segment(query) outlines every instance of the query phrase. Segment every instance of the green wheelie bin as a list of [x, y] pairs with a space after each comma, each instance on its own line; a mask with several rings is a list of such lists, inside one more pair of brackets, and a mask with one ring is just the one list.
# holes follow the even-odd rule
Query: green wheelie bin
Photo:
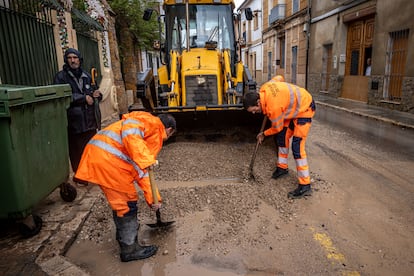
[[69, 177], [70, 169], [68, 155], [67, 120], [66, 112], [71, 100], [71, 89], [69, 85], [56, 85], [36, 87], [27, 87], [7, 85], [0, 85], [0, 150], [1, 154], [0, 179], [0, 219], [11, 219], [20, 222], [20, 233], [25, 237], [35, 236], [41, 230], [42, 222], [40, 217], [32, 214], [33, 208], [59, 186], [62, 199], [68, 202], [73, 201], [76, 197], [76, 189], [67, 182]]

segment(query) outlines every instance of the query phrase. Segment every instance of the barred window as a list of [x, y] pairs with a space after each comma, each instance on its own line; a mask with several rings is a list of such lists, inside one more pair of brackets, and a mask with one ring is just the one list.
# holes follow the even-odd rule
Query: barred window
[[403, 77], [405, 73], [405, 69], [407, 61], [408, 40], [409, 34], [409, 29], [389, 33], [386, 64], [385, 70], [384, 89], [384, 99], [388, 100], [399, 101], [401, 100], [402, 89], [402, 85]]

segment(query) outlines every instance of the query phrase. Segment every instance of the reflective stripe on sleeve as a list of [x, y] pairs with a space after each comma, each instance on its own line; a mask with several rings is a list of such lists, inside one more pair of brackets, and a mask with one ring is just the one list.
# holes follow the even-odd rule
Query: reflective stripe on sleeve
[[[289, 84], [287, 84], [289, 91], [289, 105], [286, 111], [286, 115], [290, 115], [290, 114], [292, 111], [295, 97], [294, 96], [294, 92], [292, 86]], [[290, 119], [290, 116], [289, 117]]]
[[[291, 84], [287, 84], [289, 90], [290, 100], [289, 105], [287, 109], [286, 114], [288, 118], [296, 118], [297, 115], [299, 111], [301, 99], [301, 96], [299, 87], [290, 85]], [[297, 104], [293, 114], [291, 115], [290, 115], [293, 109], [293, 107], [295, 99], [295, 94], [297, 99]]]
[[122, 122], [122, 125], [131, 124], [129, 123], [136, 124], [142, 124], [142, 123], [141, 121], [129, 118]]
[[94, 140], [96, 139], [89, 141], [89, 143], [94, 145], [109, 153], [122, 160], [132, 165], [134, 169], [138, 172], [139, 177], [142, 178], [148, 176], [148, 172], [144, 173], [144, 171], [140, 169], [138, 165], [129, 157], [123, 153], [119, 150], [108, 144], [100, 140]]
[[102, 130], [97, 133], [104, 136], [106, 136], [122, 145], [122, 140], [120, 136], [116, 133], [110, 130]]
[[[125, 129], [127, 130], [122, 131], [121, 135], [122, 139], [128, 136], [129, 135], [138, 135], [143, 138], [145, 134], [142, 130], [136, 127], [132, 127], [134, 128]], [[130, 119], [126, 119], [123, 123], [122, 121], [122, 126], [124, 126], [128, 124], [135, 124], [133, 125], [140, 124], [144, 124], [140, 121], [135, 119], [128, 118]]]
[[138, 135], [142, 138], [144, 137], [144, 133], [141, 129], [137, 128], [132, 128], [125, 130], [121, 132], [122, 139], [123, 139], [129, 135]]

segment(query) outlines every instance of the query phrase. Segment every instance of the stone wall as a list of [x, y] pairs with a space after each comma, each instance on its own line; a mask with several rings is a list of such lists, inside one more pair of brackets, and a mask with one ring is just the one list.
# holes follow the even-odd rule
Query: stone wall
[[[339, 97], [341, 93], [341, 89], [343, 81], [343, 76], [334, 75], [330, 75], [329, 85], [329, 89], [326, 94], [330, 96], [337, 97]], [[317, 94], [321, 92], [321, 82], [322, 84], [321, 74], [317, 73], [310, 73], [308, 79], [308, 88], [307, 90], [312, 94]]]
[[414, 114], [414, 77], [407, 77], [403, 78], [402, 88], [402, 92], [401, 101], [391, 101], [383, 98], [384, 82], [384, 76], [372, 76], [370, 83], [370, 88], [368, 94], [368, 104], [379, 106], [390, 109], [395, 110], [412, 113]]
[[321, 78], [321, 74], [313, 73], [309, 73], [308, 76], [308, 83], [307, 90], [312, 94], [318, 94], [320, 91]]

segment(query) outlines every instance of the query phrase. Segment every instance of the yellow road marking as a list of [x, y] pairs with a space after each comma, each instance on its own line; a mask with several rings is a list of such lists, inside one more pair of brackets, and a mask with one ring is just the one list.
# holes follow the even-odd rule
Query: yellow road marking
[[[337, 249], [334, 247], [331, 239], [328, 235], [324, 233], [317, 233], [313, 227], [309, 228], [312, 230], [313, 234], [313, 238], [320, 243], [327, 253], [327, 259], [335, 261], [341, 264], [345, 263], [345, 257], [343, 254], [339, 253]], [[344, 271], [343, 270], [342, 275], [347, 276], [360, 276], [360, 273], [356, 271]]]

